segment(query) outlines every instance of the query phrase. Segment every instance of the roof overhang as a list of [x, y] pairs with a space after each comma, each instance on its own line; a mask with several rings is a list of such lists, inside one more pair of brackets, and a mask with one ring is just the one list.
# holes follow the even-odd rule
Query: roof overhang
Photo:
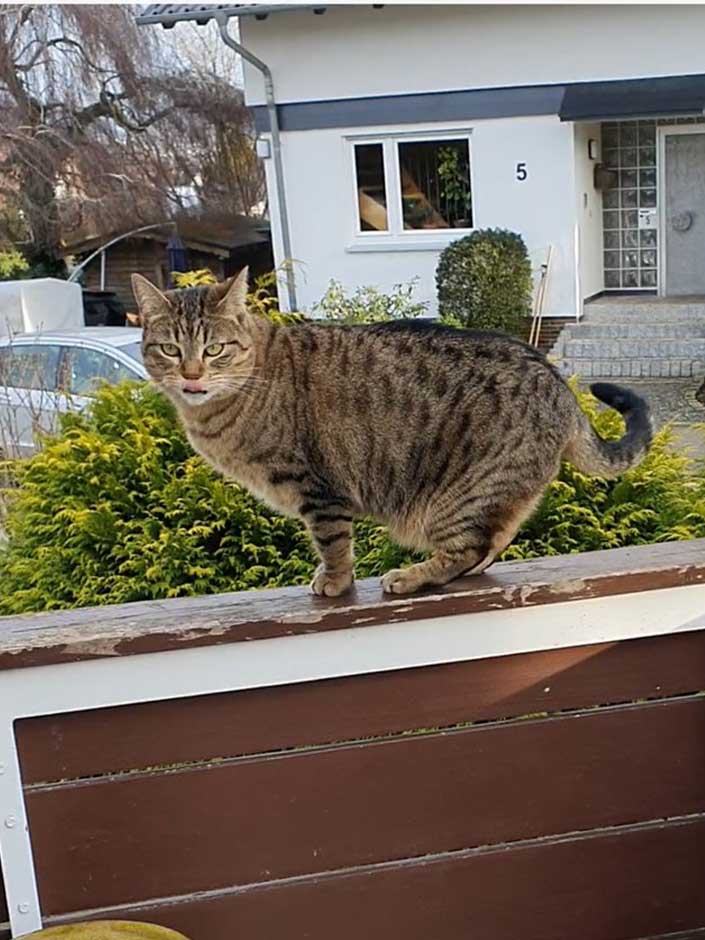
[[159, 24], [166, 28], [172, 27], [179, 21], [193, 21], [202, 26], [212, 19], [249, 16], [253, 16], [258, 19], [264, 19], [273, 13], [308, 10], [318, 14], [325, 12], [326, 7], [307, 4], [256, 4], [206, 4], [200, 5], [178, 4], [151, 4], [146, 6], [136, 18], [137, 25]]
[[577, 121], [666, 117], [672, 115], [693, 115], [705, 112], [705, 75], [672, 76], [657, 78], [621, 80], [581, 83], [566, 86], [559, 112], [560, 121]]

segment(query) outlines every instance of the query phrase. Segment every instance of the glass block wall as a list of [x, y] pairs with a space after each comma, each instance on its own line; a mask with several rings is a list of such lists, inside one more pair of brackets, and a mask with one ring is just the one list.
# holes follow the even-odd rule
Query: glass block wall
[[602, 157], [604, 165], [618, 171], [618, 186], [603, 192], [604, 277], [606, 289], [653, 289], [657, 288], [658, 238], [654, 212], [653, 227], [639, 228], [639, 208], [657, 209], [656, 166], [656, 121], [605, 122], [602, 127]]
[[638, 209], [658, 210], [657, 169], [657, 127], [663, 125], [702, 123], [705, 119], [701, 117], [665, 118], [655, 120], [608, 122], [602, 124], [602, 160], [606, 166], [619, 172], [617, 187], [603, 192], [604, 289], [637, 290], [655, 290], [658, 286], [658, 244], [657, 211], [640, 224]]

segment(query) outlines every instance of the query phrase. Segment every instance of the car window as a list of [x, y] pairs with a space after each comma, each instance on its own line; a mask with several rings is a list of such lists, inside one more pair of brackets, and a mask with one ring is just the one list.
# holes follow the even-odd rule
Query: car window
[[37, 344], [15, 344], [0, 349], [0, 386], [53, 391], [57, 390], [57, 377], [61, 346]]
[[121, 351], [125, 353], [138, 362], [143, 363], [142, 348], [141, 342], [134, 342], [136, 343], [125, 344], [120, 347]]
[[92, 395], [104, 380], [114, 385], [126, 379], [133, 380], [138, 377], [135, 372], [122, 364], [110, 355], [94, 349], [78, 347], [66, 347], [66, 357], [65, 374], [69, 393], [77, 395]]

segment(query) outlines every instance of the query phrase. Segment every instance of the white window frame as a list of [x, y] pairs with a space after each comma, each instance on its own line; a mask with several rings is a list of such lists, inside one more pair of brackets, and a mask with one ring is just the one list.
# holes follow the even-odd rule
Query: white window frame
[[[366, 135], [351, 135], [344, 138], [347, 154], [347, 163], [352, 197], [350, 205], [352, 224], [351, 243], [346, 247], [347, 252], [430, 250], [442, 249], [457, 238], [471, 233], [475, 228], [474, 179], [472, 145], [472, 133], [469, 128], [451, 129], [447, 128], [442, 130], [406, 132], [388, 132]], [[446, 141], [467, 139], [470, 170], [470, 186], [473, 199], [473, 228], [423, 229], [404, 229], [399, 153], [399, 144], [420, 141]], [[384, 232], [362, 230], [360, 224], [358, 189], [355, 154], [356, 146], [371, 144], [381, 145], [383, 149], [383, 167], [387, 207], [388, 230]]]

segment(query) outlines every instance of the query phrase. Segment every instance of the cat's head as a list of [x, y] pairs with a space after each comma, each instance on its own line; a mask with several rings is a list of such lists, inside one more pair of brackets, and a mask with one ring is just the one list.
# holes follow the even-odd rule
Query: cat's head
[[226, 397], [242, 389], [252, 376], [255, 365], [255, 332], [253, 318], [246, 310], [248, 271], [246, 267], [240, 274], [222, 283], [163, 292], [141, 275], [133, 274], [132, 283], [143, 330], [143, 361], [152, 381], [179, 404], [198, 406], [215, 398]]

